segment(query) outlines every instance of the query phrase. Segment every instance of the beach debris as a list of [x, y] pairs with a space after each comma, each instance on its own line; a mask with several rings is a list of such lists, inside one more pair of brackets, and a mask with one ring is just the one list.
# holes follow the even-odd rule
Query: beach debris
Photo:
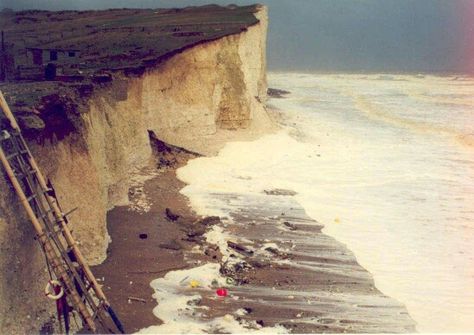
[[297, 192], [291, 190], [281, 189], [273, 189], [269, 190], [264, 190], [264, 193], [268, 195], [287, 196], [294, 196], [298, 194]]
[[197, 288], [201, 286], [199, 281], [195, 280], [191, 280], [189, 284], [190, 287], [193, 288]]
[[340, 218], [336, 217], [334, 220], [334, 223], [337, 224], [341, 223], [341, 222]]
[[228, 241], [227, 244], [230, 248], [246, 256], [252, 256], [254, 253], [254, 251], [244, 246], [231, 241]]
[[140, 233], [139, 236], [140, 239], [147, 239], [148, 238], [148, 234], [144, 233]]
[[154, 169], [150, 168], [146, 168], [132, 171], [130, 183], [131, 183], [128, 196], [130, 204], [126, 210], [141, 213], [146, 213], [150, 211], [152, 204], [152, 200], [144, 190], [145, 182], [156, 176], [158, 172]]
[[283, 224], [284, 225], [287, 227], [288, 227], [288, 229], [293, 231], [296, 230], [297, 230], [297, 229], [296, 225], [293, 224], [287, 221], [284, 221]]
[[[199, 267], [195, 267], [180, 271], [169, 272], [164, 277], [153, 280], [150, 284], [155, 291], [153, 296], [159, 304], [153, 309], [153, 314], [165, 322], [161, 325], [146, 329], [146, 333], [154, 334], [165, 333], [247, 333], [257, 327], [254, 321], [239, 319], [235, 312], [237, 304], [233, 301], [234, 295], [225, 283], [225, 278], [219, 272], [221, 265], [217, 263], [208, 263]], [[189, 289], [189, 280], [199, 280], [202, 288], [206, 288], [205, 298], [199, 294], [198, 289], [194, 290]], [[264, 330], [273, 334], [288, 332], [284, 327], [278, 325]], [[217, 308], [219, 310], [232, 315], [227, 317], [217, 316], [211, 311]], [[225, 289], [221, 293], [228, 294], [224, 296], [218, 295], [217, 289]], [[211, 283], [215, 278], [217, 286], [211, 288]], [[184, 287], [176, 283], [184, 279]], [[209, 298], [215, 302], [208, 306]], [[241, 301], [245, 306], [249, 306], [247, 302]], [[228, 302], [232, 302], [232, 306], [228, 306]], [[207, 298], [208, 292], [212, 295]], [[214, 305], [220, 302], [221, 306]]]
[[220, 272], [223, 276], [233, 278], [237, 285], [247, 284], [250, 281], [247, 277], [247, 273], [253, 269], [248, 263], [243, 261], [235, 263], [228, 261], [222, 264], [220, 268]]
[[269, 262], [261, 260], [249, 260], [249, 265], [254, 268], [262, 268], [267, 267], [271, 264]]
[[211, 282], [211, 287], [215, 288], [218, 287], [219, 283], [218, 283], [217, 279], [213, 279]]
[[194, 238], [199, 237], [205, 234], [206, 230], [205, 228], [201, 227], [193, 227], [187, 231], [187, 234], [188, 238]]
[[265, 250], [272, 254], [283, 258], [287, 258], [289, 254], [282, 252], [276, 248], [272, 247], [267, 247], [263, 250]]
[[229, 285], [236, 285], [236, 283], [235, 279], [231, 278], [232, 277], [227, 277], [226, 279], [226, 283]]
[[172, 212], [170, 208], [166, 208], [165, 210], [166, 218], [170, 221], [174, 222], [178, 220], [180, 216]]
[[280, 253], [281, 252], [277, 249], [272, 247], [268, 247], [263, 250], [265, 250], [275, 255], [279, 255]]
[[131, 296], [129, 296], [128, 299], [130, 301], [135, 301], [144, 303], [148, 302], [145, 299]]
[[171, 240], [171, 241], [167, 243], [163, 243], [159, 245], [160, 248], [165, 249], [173, 250], [177, 251], [182, 249], [183, 248], [181, 244], [180, 244], [175, 240]]
[[[252, 268], [247, 262], [243, 261], [235, 263], [233, 263], [225, 262], [221, 268], [221, 273], [225, 275], [227, 273], [235, 274], [247, 271], [248, 270], [252, 269]], [[227, 275], [230, 277], [235, 278], [235, 277], [231, 275]]]
[[189, 278], [189, 276], [187, 276], [183, 278], [179, 283], [181, 284]]
[[[197, 298], [187, 301], [186, 305], [187, 304], [189, 306], [198, 306], [202, 303], [202, 299], [198, 297]], [[204, 306], [203, 307], [204, 309]]]
[[140, 274], [161, 274], [166, 273], [170, 271], [182, 270], [188, 268], [188, 265], [184, 265], [180, 266], [167, 268], [163, 268], [157, 271], [130, 271], [126, 273], [129, 274], [135, 274], [133, 275]]
[[206, 226], [211, 226], [220, 223], [221, 221], [220, 217], [216, 216], [211, 216], [200, 219], [195, 223], [200, 224]]
[[249, 314], [246, 309], [242, 308], [241, 308], [237, 310], [236, 310], [235, 314], [239, 316], [244, 316], [248, 314]]
[[265, 324], [263, 320], [257, 320], [256, 322], [259, 326], [264, 327]]
[[223, 288], [219, 288], [216, 290], [216, 294], [221, 297], [225, 297], [229, 294], [228, 293], [227, 289]]
[[243, 307], [242, 309], [247, 313], [245, 314], [249, 314], [253, 312], [253, 309], [250, 307]]
[[204, 250], [204, 254], [207, 256], [211, 257], [213, 259], [217, 259], [219, 253], [218, 250], [219, 250], [218, 246], [209, 246]]

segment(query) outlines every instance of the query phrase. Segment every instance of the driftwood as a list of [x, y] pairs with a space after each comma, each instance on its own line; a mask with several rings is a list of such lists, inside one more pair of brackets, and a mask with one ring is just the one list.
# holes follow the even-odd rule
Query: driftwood
[[238, 252], [244, 255], [248, 256], [252, 256], [254, 253], [254, 251], [246, 247], [230, 241], [228, 241], [227, 244], [229, 247]]
[[130, 297], [129, 295], [128, 300], [142, 302], [142, 303], [146, 303], [147, 301], [145, 299], [131, 296]]
[[297, 230], [297, 227], [293, 224], [292, 224], [289, 222], [286, 221], [282, 223], [291, 230]]
[[156, 271], [131, 271], [126, 273], [129, 274], [159, 274], [171, 271], [180, 270], [182, 270], [188, 268], [187, 264], [183, 266], [170, 268], [169, 268]]

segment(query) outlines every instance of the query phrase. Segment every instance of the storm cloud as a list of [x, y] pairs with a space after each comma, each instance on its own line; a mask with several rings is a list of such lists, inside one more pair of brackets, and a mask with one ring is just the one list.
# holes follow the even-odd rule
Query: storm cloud
[[[270, 27], [268, 43], [269, 68], [275, 70], [338, 71], [433, 72], [474, 72], [473, 60], [474, 52], [474, 1], [466, 0], [291, 0], [269, 0], [261, 2], [270, 7]], [[54, 10], [73, 9], [77, 10], [131, 7], [136, 8], [179, 7], [190, 5], [200, 5], [209, 3], [228, 4], [251, 4], [255, 1], [236, 0], [232, 1], [205, 0], [55, 0], [0, 0], [0, 6], [17, 10], [24, 9], [43, 9]]]

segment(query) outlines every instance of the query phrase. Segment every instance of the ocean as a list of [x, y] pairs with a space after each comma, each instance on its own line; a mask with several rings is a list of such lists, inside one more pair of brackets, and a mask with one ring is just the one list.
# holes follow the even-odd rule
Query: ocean
[[218, 194], [239, 194], [242, 198], [271, 189], [291, 190], [297, 193], [294, 198], [312, 218], [324, 225], [324, 232], [347, 245], [354, 253], [359, 263], [374, 276], [376, 287], [385, 294], [405, 304], [420, 332], [474, 332], [474, 326], [474, 117], [474, 78], [459, 76], [365, 74], [333, 74], [269, 73], [269, 86], [290, 92], [284, 99], [270, 98], [267, 105], [277, 110], [281, 130], [252, 142], [236, 142], [227, 144], [216, 157], [194, 159], [178, 171], [178, 177], [189, 184], [181, 191], [189, 197], [192, 207], [201, 215], [228, 215], [226, 202]]

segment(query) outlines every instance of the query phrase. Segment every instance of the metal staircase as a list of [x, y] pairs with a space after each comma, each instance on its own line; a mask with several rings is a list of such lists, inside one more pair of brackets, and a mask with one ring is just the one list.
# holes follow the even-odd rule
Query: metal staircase
[[[107, 333], [124, 333], [123, 327], [110, 305], [97, 281], [86, 262], [71, 233], [67, 216], [61, 209], [51, 184], [43, 176], [22, 135], [18, 125], [0, 90], [0, 106], [6, 118], [5, 122], [0, 123], [0, 160], [11, 183], [36, 231], [36, 237], [46, 257], [51, 278], [50, 285], [52, 292], [44, 292], [57, 300], [59, 317], [65, 327], [65, 332], [69, 332], [69, 317], [71, 313], [77, 313], [82, 320], [84, 329], [92, 332]], [[64, 301], [60, 307], [59, 301]]]

